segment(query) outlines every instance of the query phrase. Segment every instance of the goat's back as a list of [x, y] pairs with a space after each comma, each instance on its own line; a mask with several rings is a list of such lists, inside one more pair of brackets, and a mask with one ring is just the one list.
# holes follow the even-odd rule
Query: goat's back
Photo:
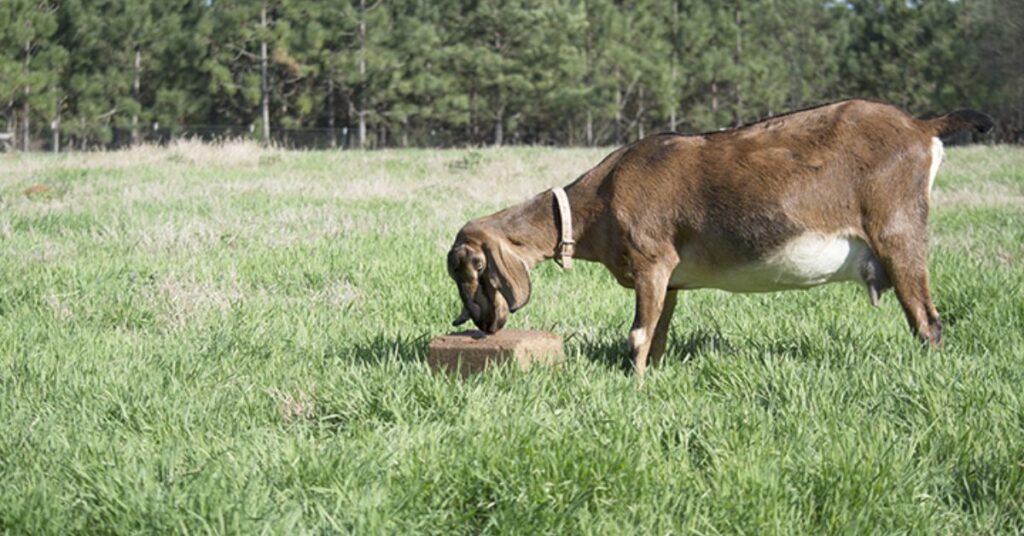
[[615, 223], [612, 227], [638, 249], [654, 253], [666, 243], [699, 245], [715, 263], [737, 263], [763, 258], [791, 239], [810, 230], [826, 234], [843, 233], [865, 239], [865, 214], [895, 211], [892, 205], [927, 197], [934, 131], [930, 123], [913, 118], [893, 106], [854, 99], [787, 114], [728, 131], [692, 136], [665, 134], [650, 136], [628, 147], [603, 177], [602, 191]]

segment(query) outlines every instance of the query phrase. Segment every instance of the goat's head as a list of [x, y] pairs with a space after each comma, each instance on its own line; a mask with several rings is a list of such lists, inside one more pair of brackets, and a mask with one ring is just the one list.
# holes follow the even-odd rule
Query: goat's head
[[448, 271], [457, 286], [463, 306], [462, 311], [452, 324], [457, 326], [471, 319], [478, 328], [488, 333], [495, 333], [504, 327], [509, 313], [513, 313], [528, 303], [531, 291], [531, 286], [526, 262], [513, 251], [511, 244], [498, 233], [485, 230], [470, 223], [460, 231], [447, 257]]

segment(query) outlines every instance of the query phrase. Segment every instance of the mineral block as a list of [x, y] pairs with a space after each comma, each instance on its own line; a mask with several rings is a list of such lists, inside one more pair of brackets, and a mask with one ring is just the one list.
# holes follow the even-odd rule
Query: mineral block
[[561, 337], [549, 332], [530, 330], [517, 330], [507, 329], [494, 334], [488, 335], [481, 331], [474, 330], [455, 333], [434, 338], [429, 345], [428, 363], [435, 370], [457, 371], [464, 377], [481, 371], [489, 367], [515, 362], [521, 370], [528, 370], [533, 363], [556, 364], [564, 360], [563, 343]]

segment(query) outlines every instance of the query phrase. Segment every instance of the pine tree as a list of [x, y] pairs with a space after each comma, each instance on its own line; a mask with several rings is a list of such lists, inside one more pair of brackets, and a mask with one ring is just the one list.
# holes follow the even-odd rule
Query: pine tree
[[11, 0], [0, 3], [0, 26], [6, 29], [0, 33], [0, 105], [6, 109], [6, 129], [14, 134], [22, 149], [26, 151], [31, 148], [34, 118], [58, 122], [61, 97], [59, 82], [60, 73], [67, 61], [67, 51], [53, 40], [58, 28], [56, 13], [57, 5], [51, 2], [36, 0]]
[[490, 142], [500, 146], [505, 143], [507, 130], [514, 129], [521, 116], [521, 109], [531, 90], [526, 59], [530, 54], [532, 33], [539, 19], [538, 4], [523, 0], [505, 1], [486, 0], [476, 4], [463, 3], [459, 13], [452, 13], [452, 31], [457, 32], [459, 42], [454, 53], [459, 72], [464, 76], [464, 89], [469, 93], [472, 121], [490, 123]]
[[96, 1], [66, 0], [59, 11], [61, 28], [59, 34], [66, 48], [74, 51], [62, 82], [68, 98], [66, 131], [82, 145], [112, 143], [119, 128], [131, 135], [122, 141], [138, 141], [140, 123], [144, 121], [148, 106], [143, 97], [145, 70], [160, 71], [150, 60], [149, 53], [158, 47], [156, 43], [164, 38], [155, 22], [161, 17], [156, 3], [150, 1], [108, 0]]
[[784, 1], [772, 0], [773, 9], [761, 11], [763, 23], [760, 31], [778, 45], [773, 48], [770, 42], [761, 44], [767, 50], [771, 50], [782, 58], [782, 71], [775, 74], [780, 77], [786, 94], [782, 109], [775, 108], [767, 111], [771, 113], [804, 107], [838, 99], [844, 96], [839, 90], [840, 80], [840, 60], [844, 55], [849, 42], [848, 20], [845, 6], [818, 0], [794, 0]]
[[176, 136], [188, 123], [205, 123], [214, 119], [212, 113], [213, 103], [209, 96], [211, 81], [205, 68], [213, 34], [213, 27], [207, 4], [204, 0], [174, 0], [154, 3], [156, 11], [154, 33], [159, 37], [151, 41], [142, 64], [143, 82], [140, 90], [146, 121], [152, 121], [157, 133], [166, 132]]
[[399, 145], [408, 146], [414, 136], [420, 138], [421, 143], [438, 143], [431, 134], [439, 128], [443, 131], [454, 131], [465, 125], [468, 119], [468, 98], [452, 89], [459, 85], [451, 65], [452, 59], [446, 38], [445, 17], [445, 6], [419, 0], [408, 0], [404, 2], [391, 2], [389, 6], [394, 24], [387, 46], [394, 52], [395, 73], [390, 98], [393, 102], [388, 106], [387, 119], [392, 129], [399, 132]]
[[204, 125], [214, 125], [219, 134], [259, 133], [265, 139], [278, 132], [326, 126], [330, 146], [338, 146], [338, 132], [352, 128], [351, 146], [535, 143], [622, 143], [664, 128], [694, 132], [741, 124], [772, 114], [843, 97], [869, 97], [890, 101], [920, 115], [967, 105], [996, 111], [1003, 135], [1018, 136], [1024, 129], [1021, 57], [1024, 11], [1017, 1], [875, 0], [714, 0], [350, 0], [328, 3], [305, 0], [3, 0], [0, 13], [0, 130], [17, 132], [17, 145], [27, 147], [50, 126], [54, 145], [107, 146], [140, 141], [152, 133], [206, 132]]
[[[261, 74], [261, 44], [273, 39], [272, 29], [262, 27], [261, 12], [264, 8], [264, 2], [257, 0], [216, 0], [207, 8], [202, 27], [207, 42], [206, 58], [201, 67], [202, 73], [207, 79], [207, 90], [210, 94], [209, 116], [202, 122], [236, 125], [248, 125], [262, 133], [266, 122], [261, 121], [261, 108], [264, 96]], [[273, 5], [269, 5], [268, 26], [274, 19]], [[270, 41], [267, 45], [269, 55], [275, 44]]]
[[531, 84], [531, 98], [524, 103], [521, 122], [522, 138], [526, 142], [544, 144], [570, 144], [589, 143], [587, 135], [587, 114], [589, 110], [588, 89], [588, 65], [584, 41], [579, 38], [585, 35], [587, 21], [585, 11], [580, 6], [568, 1], [550, 1], [541, 8], [535, 29], [527, 65]]
[[851, 94], [881, 99], [911, 110], [928, 109], [931, 95], [927, 73], [932, 67], [928, 63], [934, 46], [924, 13], [919, 4], [896, 0], [855, 0], [850, 3], [849, 12], [852, 35], [850, 46], [844, 57], [842, 78], [847, 81], [844, 88]]
[[980, 0], [968, 4], [959, 20], [964, 33], [959, 42], [965, 44], [967, 49], [957, 67], [944, 73], [948, 88], [943, 95], [943, 100], [949, 102], [955, 101], [957, 106], [970, 105], [981, 106], [997, 118], [997, 134], [1001, 139], [1016, 143], [1024, 143], [1024, 4], [1016, 0]]

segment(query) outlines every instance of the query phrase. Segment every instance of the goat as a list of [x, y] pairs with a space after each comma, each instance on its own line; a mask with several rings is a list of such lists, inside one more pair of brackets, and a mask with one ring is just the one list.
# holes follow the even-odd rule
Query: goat
[[[693, 136], [659, 133], [618, 149], [563, 189], [548, 190], [520, 204], [469, 222], [459, 231], [447, 258], [449, 275], [455, 280], [463, 306], [455, 326], [471, 319], [483, 332], [494, 333], [531, 298], [529, 269], [545, 259], [568, 261], [573, 257], [603, 263], [622, 286], [635, 289], [635, 317], [628, 337], [635, 374], [643, 376], [649, 357], [655, 366], [663, 353], [678, 290], [712, 288], [735, 292], [760, 292], [807, 288], [834, 281], [862, 282], [875, 306], [882, 292], [893, 287], [914, 335], [938, 348], [943, 327], [930, 295], [927, 263], [929, 194], [944, 153], [940, 138], [971, 128], [985, 133], [993, 127], [989, 116], [966, 109], [928, 120], [917, 119], [892, 106], [863, 100], [849, 100], [797, 111], [735, 129]], [[560, 209], [559, 195], [568, 203]]]

